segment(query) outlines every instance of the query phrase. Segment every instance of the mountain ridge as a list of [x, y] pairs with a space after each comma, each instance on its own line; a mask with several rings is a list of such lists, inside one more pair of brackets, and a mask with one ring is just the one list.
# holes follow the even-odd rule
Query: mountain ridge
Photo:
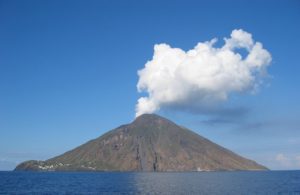
[[194, 171], [243, 170], [267, 170], [267, 168], [253, 161], [240, 156], [229, 150], [216, 144], [194, 132], [184, 127], [179, 126], [170, 120], [154, 114], [145, 114], [138, 117], [132, 122], [128, 124], [122, 125], [102, 135], [58, 156], [49, 159], [45, 161], [27, 161], [18, 165], [14, 170], [53, 171]]

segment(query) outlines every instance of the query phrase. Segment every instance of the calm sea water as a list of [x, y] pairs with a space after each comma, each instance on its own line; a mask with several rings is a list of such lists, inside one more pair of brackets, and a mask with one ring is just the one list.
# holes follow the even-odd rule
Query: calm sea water
[[200, 172], [178, 173], [138, 173], [98, 172], [94, 173], [86, 172], [10, 172], [0, 172], [0, 194], [223, 194], [300, 194], [300, 171], [267, 171], [265, 172]]

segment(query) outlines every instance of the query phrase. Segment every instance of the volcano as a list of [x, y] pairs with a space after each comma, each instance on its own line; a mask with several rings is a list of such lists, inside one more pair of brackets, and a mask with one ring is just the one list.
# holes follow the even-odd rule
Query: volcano
[[185, 171], [217, 171], [222, 170], [226, 171], [239, 170], [267, 170], [267, 168], [253, 161], [240, 156], [229, 150], [220, 146], [188, 129], [178, 125], [167, 119], [154, 114], [145, 114], [138, 117], [130, 124], [123, 125], [104, 134], [103, 135], [59, 156], [43, 161], [39, 161], [33, 160], [24, 162], [18, 165], [14, 170], [21, 171], [96, 171]]

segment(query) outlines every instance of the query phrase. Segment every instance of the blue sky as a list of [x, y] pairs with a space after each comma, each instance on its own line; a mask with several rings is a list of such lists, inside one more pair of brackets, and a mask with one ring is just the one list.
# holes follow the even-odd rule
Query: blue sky
[[238, 112], [209, 115], [162, 109], [157, 113], [191, 129], [219, 144], [267, 166], [272, 169], [300, 169], [300, 114], [299, 65], [300, 5], [299, 1], [145, 1], [8, 1], [0, 1], [0, 170], [12, 169], [19, 162], [31, 159], [46, 159], [62, 153], [102, 134], [107, 131], [125, 123], [131, 122], [134, 118], [137, 99], [143, 95], [137, 92], [138, 70], [144, 68], [146, 62], [152, 59], [154, 44], [163, 43], [186, 50], [192, 49], [197, 43], [207, 41], [217, 36], [221, 45], [224, 37], [228, 37], [233, 29], [242, 29], [252, 34], [254, 39], [263, 43], [264, 48], [272, 54], [272, 62], [268, 69], [269, 76], [256, 94], [242, 94], [232, 97], [224, 104], [242, 109]]

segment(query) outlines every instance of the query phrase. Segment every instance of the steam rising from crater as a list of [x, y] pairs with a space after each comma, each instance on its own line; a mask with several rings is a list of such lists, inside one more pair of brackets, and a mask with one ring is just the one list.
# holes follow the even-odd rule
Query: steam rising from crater
[[[213, 47], [217, 40], [216, 38], [206, 42], [199, 42], [193, 49], [186, 51], [179, 48], [173, 48], [167, 44], [158, 44], [154, 46], [154, 54], [152, 60], [148, 61], [143, 69], [138, 71], [139, 79], [137, 86], [139, 92], [147, 92], [148, 96], [139, 98], [136, 107], [136, 116], [146, 113], [152, 113], [164, 107], [181, 109], [186, 110], [196, 110], [201, 113], [208, 109], [213, 108], [228, 100], [230, 94], [237, 92], [250, 92], [256, 89], [260, 84], [263, 76], [267, 74], [267, 68], [271, 61], [271, 55], [265, 48], [264, 50], [262, 43], [254, 41], [251, 34], [240, 29], [232, 31], [230, 38], [224, 38], [225, 42], [222, 47]], [[246, 50], [246, 57], [242, 56], [241, 49]]]

